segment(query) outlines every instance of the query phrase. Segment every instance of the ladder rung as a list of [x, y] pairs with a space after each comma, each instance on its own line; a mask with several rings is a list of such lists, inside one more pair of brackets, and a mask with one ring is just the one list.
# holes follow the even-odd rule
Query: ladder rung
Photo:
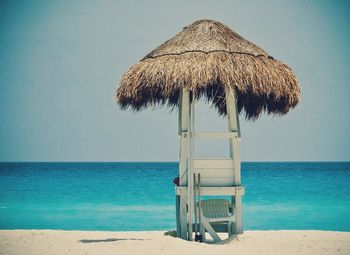
[[233, 131], [231, 132], [194, 132], [194, 137], [197, 138], [238, 138], [238, 133], [237, 131]]

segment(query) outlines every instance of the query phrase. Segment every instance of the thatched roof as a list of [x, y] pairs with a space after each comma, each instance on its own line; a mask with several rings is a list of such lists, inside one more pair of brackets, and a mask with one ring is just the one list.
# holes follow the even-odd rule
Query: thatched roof
[[185, 28], [174, 37], [167, 41], [147, 55], [138, 63], [131, 67], [123, 76], [116, 94], [117, 100], [123, 109], [130, 107], [136, 111], [151, 105], [166, 104], [173, 107], [178, 105], [180, 91], [183, 87], [193, 92], [197, 99], [203, 96], [217, 108], [220, 114], [226, 114], [226, 106], [224, 92], [224, 85], [232, 88], [235, 92], [239, 112], [244, 111], [248, 119], [255, 119], [264, 111], [271, 113], [284, 114], [297, 105], [300, 95], [300, 87], [294, 74], [288, 66], [272, 57], [262, 49], [242, 37], [220, 22], [209, 20], [199, 20]]

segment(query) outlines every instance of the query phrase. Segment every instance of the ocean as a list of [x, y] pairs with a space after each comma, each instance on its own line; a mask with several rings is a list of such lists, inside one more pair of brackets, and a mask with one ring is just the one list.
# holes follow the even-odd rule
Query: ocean
[[[137, 163], [0, 163], [0, 229], [51, 229], [74, 230], [111, 230], [116, 231], [139, 230], [175, 230], [175, 203], [173, 178], [177, 176], [178, 163], [149, 163], [139, 162]], [[350, 162], [310, 163], [248, 163], [242, 163], [242, 182], [246, 190], [243, 200], [243, 222], [245, 230], [311, 229], [322, 230], [350, 231]]]

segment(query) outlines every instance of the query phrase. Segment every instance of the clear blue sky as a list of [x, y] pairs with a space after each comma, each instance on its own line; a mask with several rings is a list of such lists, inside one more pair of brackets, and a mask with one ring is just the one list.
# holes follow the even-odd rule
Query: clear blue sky
[[[115, 103], [114, 94], [122, 73], [157, 46], [177, 33], [185, 26], [199, 19], [207, 18], [221, 21], [249, 40], [262, 47], [274, 57], [288, 63], [297, 75], [302, 87], [302, 96], [300, 104], [286, 116], [280, 118], [265, 116], [254, 122], [241, 120], [242, 129], [241, 154], [242, 161], [350, 161], [350, 99], [349, 73], [350, 61], [350, 5], [348, 1], [231, 1], [185, 1], [156, 0], [152, 1], [43, 1], [0, 1], [0, 161], [176, 161], [178, 157], [177, 113], [164, 108], [136, 113], [120, 110]], [[197, 116], [214, 128], [218, 124], [216, 114], [202, 107]], [[214, 153], [222, 152], [223, 148], [212, 146]]]

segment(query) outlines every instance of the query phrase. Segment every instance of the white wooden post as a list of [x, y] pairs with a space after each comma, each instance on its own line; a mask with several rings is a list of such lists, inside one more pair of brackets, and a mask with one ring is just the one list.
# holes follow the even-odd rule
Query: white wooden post
[[187, 223], [187, 201], [186, 201], [184, 196], [180, 196], [180, 201], [179, 199], [180, 204], [180, 208], [179, 212], [180, 216], [180, 237], [183, 239], [187, 239], [187, 230], [188, 232]]
[[195, 93], [191, 92], [190, 97], [190, 101], [189, 122], [189, 142], [188, 159], [187, 180], [187, 184], [188, 190], [187, 194], [188, 208], [188, 215], [187, 213], [188, 218], [187, 223], [188, 221], [188, 240], [192, 241], [193, 229], [193, 221], [194, 205], [194, 201], [193, 196], [194, 198], [193, 171], [193, 165], [194, 143], [194, 133], [195, 127], [194, 129], [195, 107], [195, 99], [194, 94]]
[[[234, 91], [231, 88], [227, 87], [225, 88], [226, 100], [227, 113], [228, 119], [228, 123], [229, 131], [237, 133], [230, 139], [230, 153], [232, 158], [234, 162], [234, 186], [241, 186], [241, 174], [239, 153], [238, 140], [240, 136], [240, 129], [238, 113], [237, 108]], [[232, 224], [232, 230], [233, 234], [239, 234], [243, 233], [242, 220], [242, 212], [241, 193], [239, 192], [232, 198], [234, 206], [235, 220], [235, 224]]]
[[189, 136], [189, 132], [188, 134], [189, 128], [190, 102], [190, 98], [189, 91], [186, 90], [182, 90], [180, 99], [179, 114], [179, 132], [181, 136], [180, 147], [179, 173], [180, 180], [180, 186], [184, 186], [187, 181], [188, 158]]
[[234, 93], [231, 89], [226, 87], [225, 90], [226, 98], [226, 102], [228, 121], [228, 127], [230, 132], [236, 132], [236, 136], [235, 134], [231, 139], [230, 137], [230, 154], [234, 161], [235, 181], [234, 180], [235, 185], [239, 185], [241, 184], [240, 167], [240, 161], [238, 147], [239, 120], [237, 116], [236, 105]]
[[[187, 178], [188, 174], [188, 163], [189, 141], [189, 129], [190, 107], [190, 98], [189, 91], [185, 90], [182, 90], [180, 95], [179, 116], [179, 134], [181, 135], [180, 148], [179, 171], [179, 185], [182, 186], [186, 185], [188, 182]], [[177, 219], [177, 233], [183, 240], [188, 238], [187, 202], [188, 203], [187, 199], [184, 195], [177, 197], [176, 204], [179, 208], [175, 209], [178, 214]]]

